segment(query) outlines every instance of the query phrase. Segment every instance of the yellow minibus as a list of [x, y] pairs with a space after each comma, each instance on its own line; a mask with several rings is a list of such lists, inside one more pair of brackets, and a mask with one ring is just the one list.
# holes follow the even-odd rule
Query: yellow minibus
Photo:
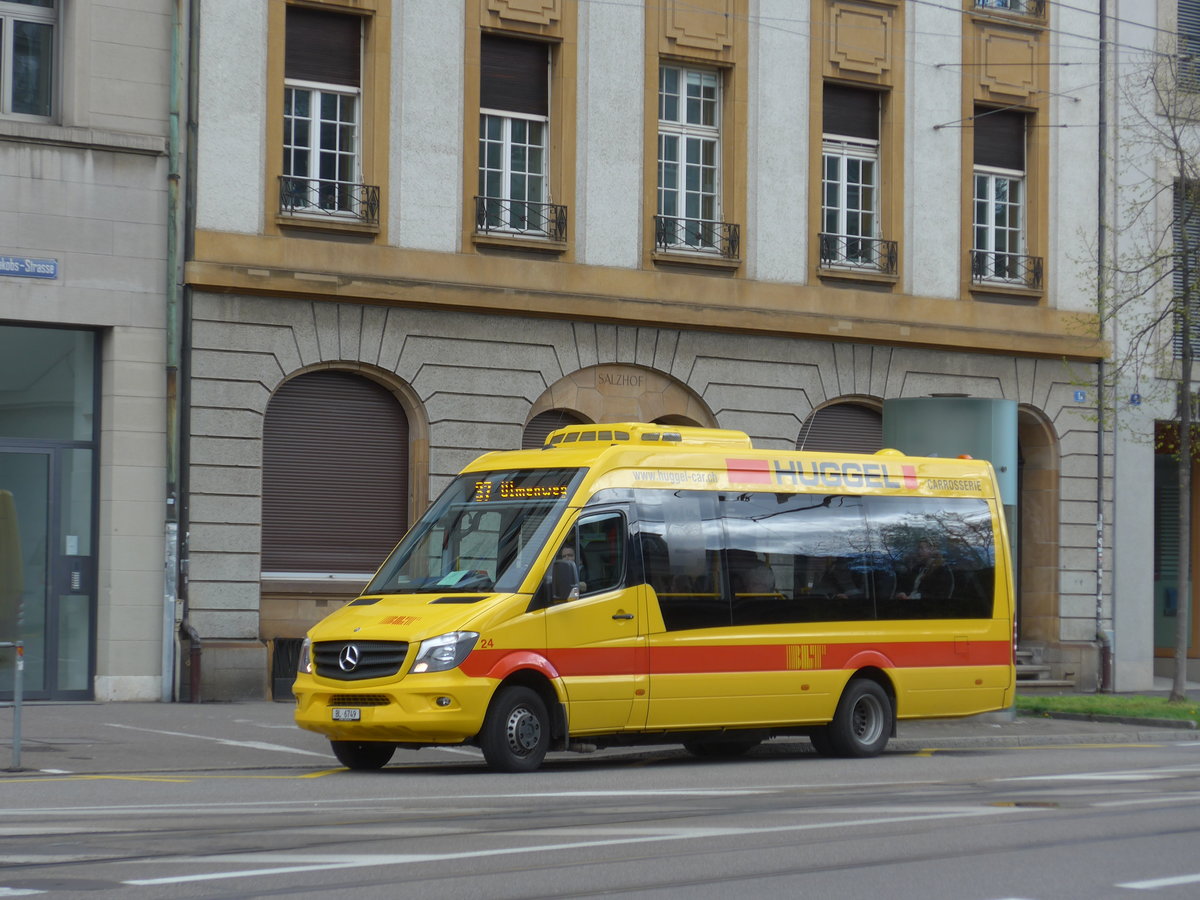
[[495, 771], [537, 770], [549, 750], [588, 750], [611, 745], [679, 743], [696, 757], [734, 757], [775, 736], [804, 735], [822, 756], [867, 757], [881, 753], [899, 720], [966, 716], [1009, 707], [1014, 697], [1012, 576], [1003, 510], [990, 463], [978, 460], [911, 457], [889, 449], [870, 455], [757, 449], [738, 431], [628, 423], [570, 426], [551, 433], [541, 449], [488, 453], [466, 467], [413, 526], [360, 595], [310, 629], [294, 686], [297, 724], [328, 737], [338, 761], [355, 770], [386, 766], [396, 749], [473, 743]]

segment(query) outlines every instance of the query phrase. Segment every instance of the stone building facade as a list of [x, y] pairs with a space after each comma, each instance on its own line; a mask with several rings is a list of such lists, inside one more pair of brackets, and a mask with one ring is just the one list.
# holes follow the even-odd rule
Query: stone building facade
[[[1095, 17], [1062, 4], [916, 4], [887, 0], [696, 0], [647, 4], [579, 4], [561, 0], [207, 0], [201, 7], [194, 226], [185, 279], [191, 340], [186, 391], [186, 622], [202, 643], [200, 686], [206, 698], [266, 697], [286, 674], [285, 646], [332, 607], [353, 596], [391, 543], [460, 467], [485, 450], [518, 447], [559, 422], [643, 420], [745, 429], [759, 446], [858, 449], [878, 438], [884, 400], [949, 394], [1015, 400], [1020, 464], [1018, 512], [1021, 641], [1063, 677], [1089, 688], [1100, 682], [1100, 632], [1112, 626], [1105, 562], [1098, 562], [1096, 524], [1111, 492], [1095, 421], [1097, 341], [1091, 284], [1078, 268], [1096, 231]], [[1083, 36], [1078, 46], [1053, 39], [1064, 30]]]
[[[173, 4], [170, 0], [44, 0], [36, 3], [0, 2], [0, 390], [0, 640], [24, 643], [24, 696], [29, 699], [146, 700], [170, 696], [173, 673], [164, 671], [164, 637], [174, 633], [174, 599], [164, 592], [167, 492], [168, 236], [171, 153], [169, 125]], [[0, 696], [13, 691], [10, 651], [0, 651]]]

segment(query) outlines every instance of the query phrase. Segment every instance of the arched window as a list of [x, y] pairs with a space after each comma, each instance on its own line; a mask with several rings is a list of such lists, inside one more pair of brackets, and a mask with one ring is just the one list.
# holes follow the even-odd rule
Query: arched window
[[882, 448], [882, 414], [877, 410], [863, 404], [848, 402], [828, 406], [814, 412], [801, 427], [796, 446], [798, 450], [865, 453], [874, 453]]
[[523, 436], [521, 449], [536, 449], [542, 447], [546, 437], [553, 431], [569, 425], [588, 424], [586, 420], [569, 411], [560, 409], [551, 409], [538, 414], [527, 424]]
[[282, 385], [269, 403], [264, 423], [262, 570], [269, 573], [369, 574], [373, 573], [407, 529], [408, 521], [408, 421], [398, 401], [386, 388], [357, 374], [322, 370], [298, 376]]

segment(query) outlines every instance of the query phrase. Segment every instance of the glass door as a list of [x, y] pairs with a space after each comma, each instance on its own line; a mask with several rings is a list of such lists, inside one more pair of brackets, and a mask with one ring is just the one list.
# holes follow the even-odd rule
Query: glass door
[[[89, 695], [92, 666], [92, 628], [94, 584], [94, 562], [92, 554], [93, 462], [91, 449], [0, 445], [0, 640], [24, 642], [23, 693], [30, 699], [86, 699]], [[10, 698], [13, 690], [13, 650], [0, 650], [0, 696]]]

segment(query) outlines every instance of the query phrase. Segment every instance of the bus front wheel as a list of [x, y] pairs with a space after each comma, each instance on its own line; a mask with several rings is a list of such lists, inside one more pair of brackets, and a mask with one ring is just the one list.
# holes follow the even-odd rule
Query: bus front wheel
[[384, 767], [391, 759], [395, 750], [395, 744], [384, 742], [364, 742], [331, 740], [330, 745], [335, 756], [342, 765], [353, 770], [375, 770]]
[[891, 699], [885, 689], [874, 681], [866, 678], [856, 678], [849, 682], [839, 702], [833, 719], [825, 732], [822, 743], [826, 742], [833, 755], [846, 758], [862, 758], [876, 756], [883, 750], [889, 739], [893, 714]]
[[480, 747], [489, 766], [496, 771], [517, 773], [533, 771], [540, 767], [548, 749], [550, 740], [550, 722], [545, 703], [534, 690], [521, 686], [512, 686], [501, 689], [495, 696], [487, 712], [479, 738]]

